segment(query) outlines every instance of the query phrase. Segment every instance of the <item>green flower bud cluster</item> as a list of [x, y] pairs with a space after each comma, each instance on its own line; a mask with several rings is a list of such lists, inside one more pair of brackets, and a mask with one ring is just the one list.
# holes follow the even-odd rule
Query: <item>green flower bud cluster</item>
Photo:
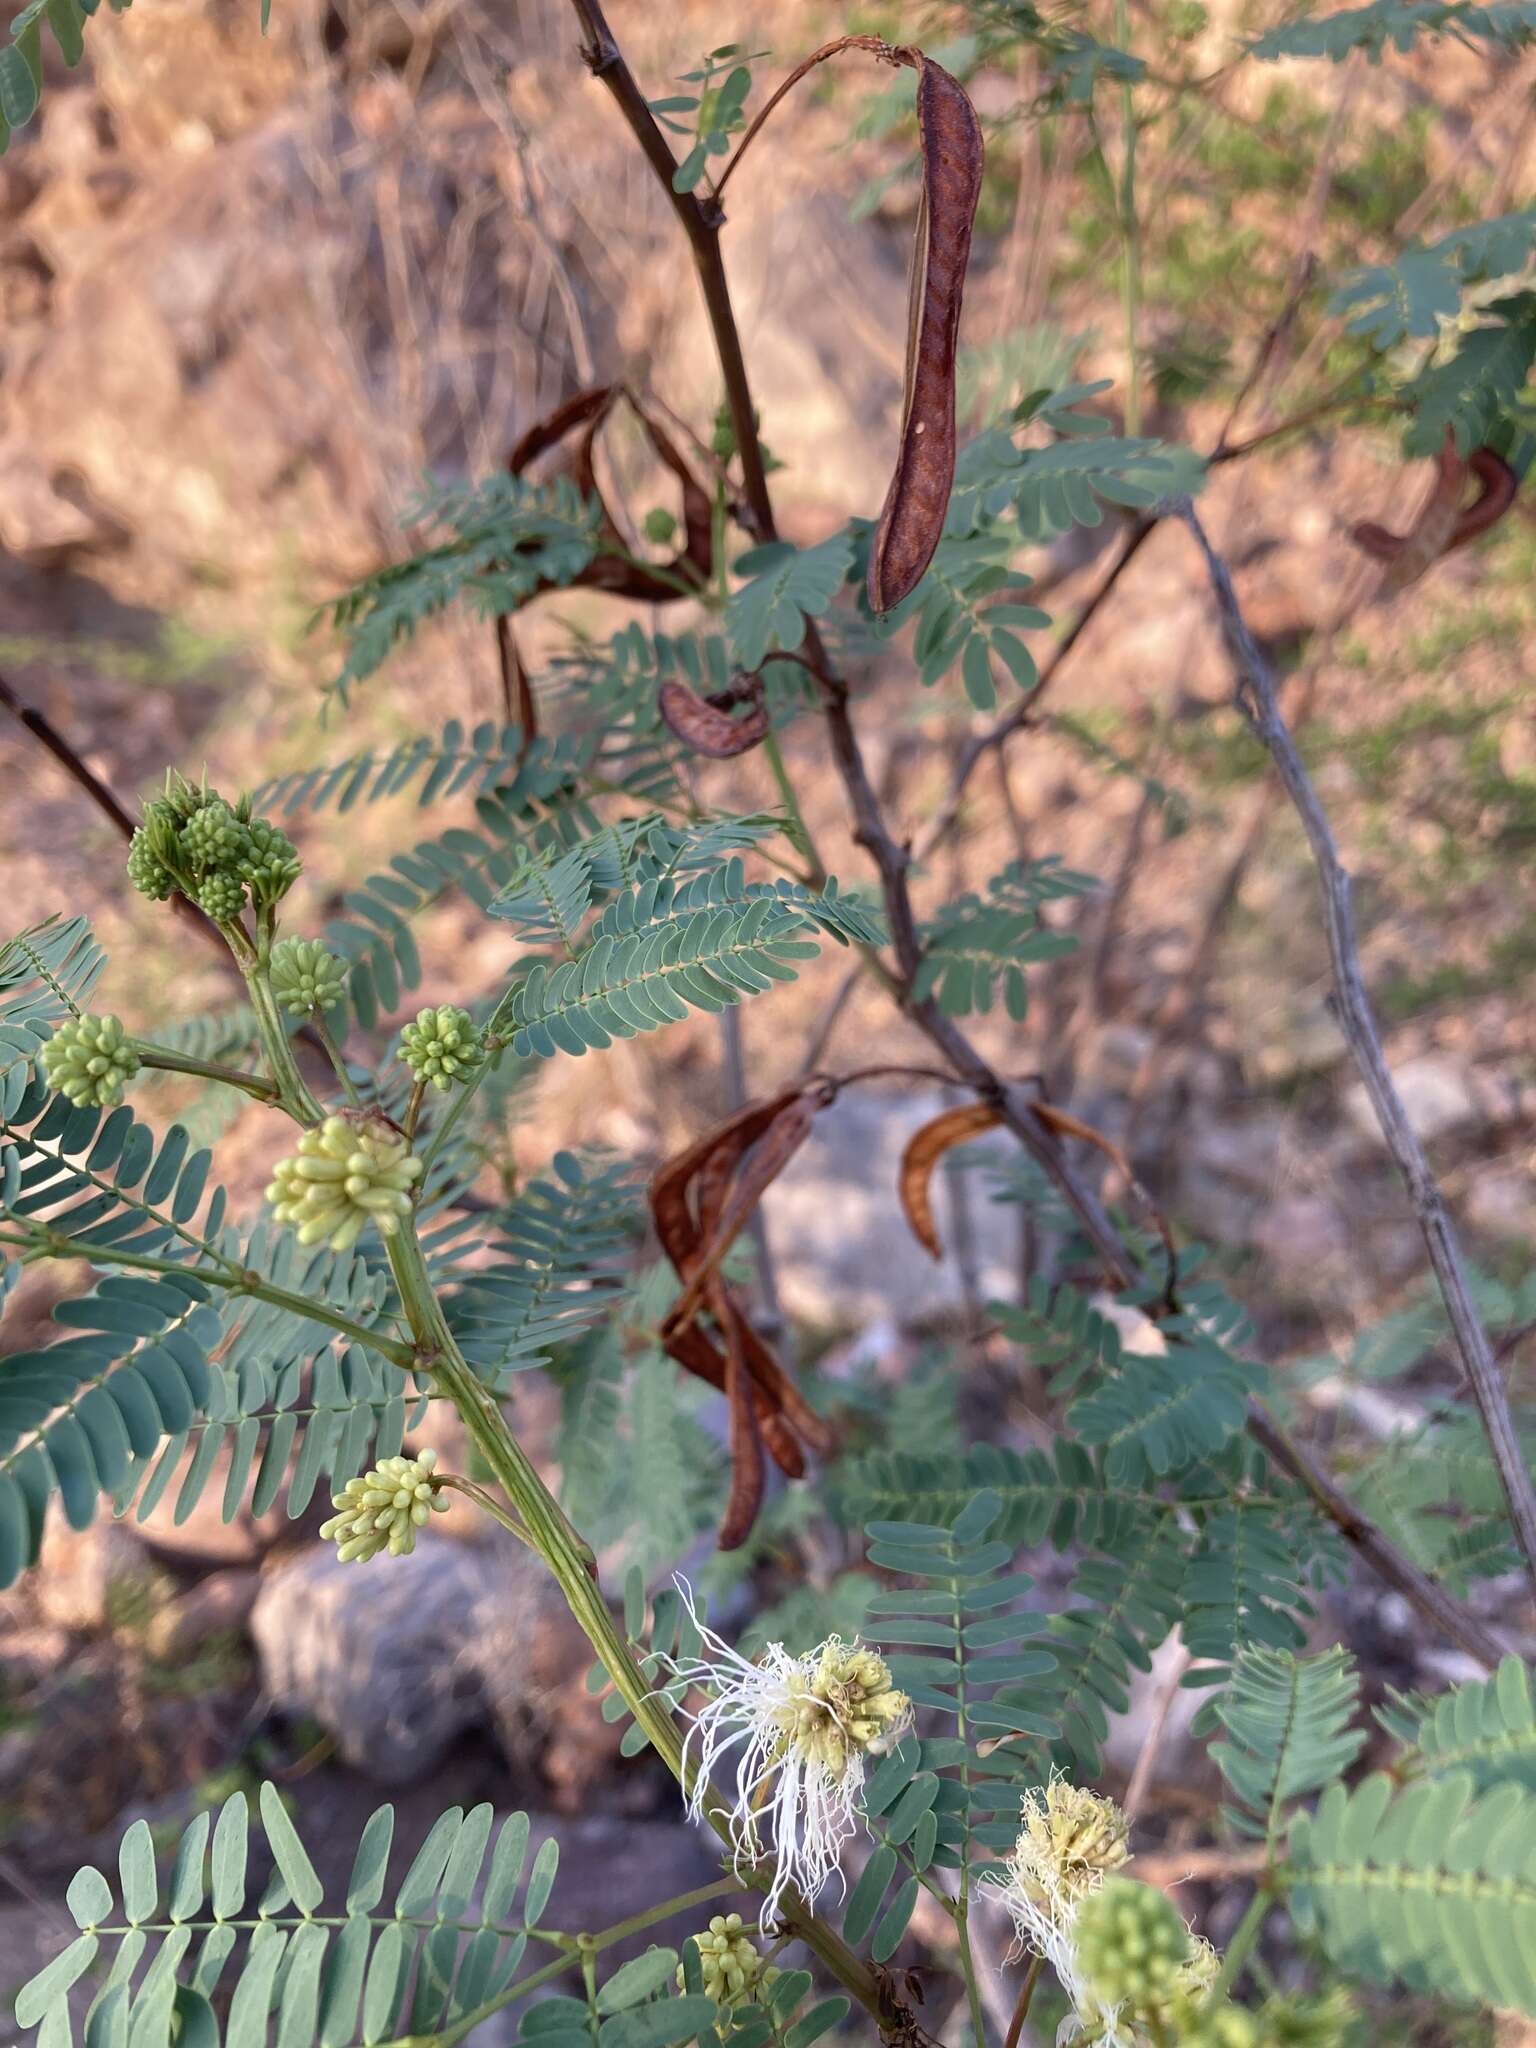
[[[735, 2007], [768, 1989], [781, 1972], [767, 1963], [746, 1931], [740, 1913], [712, 1916], [707, 1930], [692, 1937], [699, 1952], [704, 1994], [720, 2005]], [[685, 1971], [680, 1965], [675, 1977], [679, 1991], [686, 1991]]]
[[128, 875], [136, 890], [153, 900], [165, 900], [177, 889], [218, 922], [230, 923], [241, 915], [248, 894], [257, 905], [276, 904], [301, 872], [297, 852], [287, 835], [266, 819], [254, 817], [248, 795], [232, 806], [205, 785], [195, 786], [173, 773], [168, 777], [165, 794], [146, 805], [143, 824], [134, 832], [128, 860]]
[[317, 941], [290, 937], [280, 940], [271, 950], [269, 966], [270, 983], [277, 1001], [294, 1016], [332, 1009], [342, 1000], [346, 989], [346, 964]]
[[441, 1092], [468, 1076], [485, 1057], [482, 1036], [467, 1012], [450, 1004], [424, 1009], [402, 1029], [398, 1056], [418, 1078]]
[[433, 1478], [437, 1452], [428, 1448], [414, 1458], [399, 1456], [384, 1459], [378, 1466], [353, 1479], [331, 1500], [338, 1513], [321, 1525], [319, 1536], [336, 1543], [340, 1562], [366, 1561], [385, 1549], [392, 1556], [406, 1555], [415, 1548], [416, 1532], [436, 1512], [445, 1512], [448, 1506]]
[[382, 1117], [355, 1114], [330, 1116], [320, 1127], [303, 1132], [296, 1154], [277, 1163], [265, 1195], [280, 1222], [293, 1226], [302, 1245], [325, 1243], [338, 1252], [349, 1248], [371, 1220], [388, 1236], [411, 1207], [410, 1188], [423, 1169], [420, 1159], [411, 1154], [407, 1139]]
[[60, 1023], [42, 1049], [41, 1060], [48, 1084], [77, 1106], [112, 1107], [122, 1100], [124, 1084], [139, 1070], [140, 1060], [117, 1017], [83, 1015]]
[[1172, 1903], [1155, 1886], [1114, 1875], [1083, 1900], [1074, 1923], [1073, 1934], [1079, 1971], [1088, 1989], [1106, 2009], [1125, 2005], [1143, 2011], [1166, 2006], [1178, 1991], [1180, 1976], [1192, 1959], [1190, 1931]]

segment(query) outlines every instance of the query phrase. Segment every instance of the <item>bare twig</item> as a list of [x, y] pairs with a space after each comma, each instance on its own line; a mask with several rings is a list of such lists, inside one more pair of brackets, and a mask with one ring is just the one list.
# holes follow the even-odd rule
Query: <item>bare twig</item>
[[1439, 1186], [1393, 1080], [1364, 981], [1352, 904], [1352, 884], [1330, 825], [1278, 703], [1274, 677], [1242, 613], [1227, 566], [1215, 550], [1190, 500], [1177, 507], [1203, 554], [1237, 679], [1236, 701], [1254, 733], [1266, 747], [1305, 832], [1319, 876], [1333, 974], [1335, 1011], [1390, 1153], [1409, 1192], [1467, 1377], [1480, 1412], [1520, 1547], [1536, 1581], [1536, 1493], [1513, 1420], [1506, 1385], [1473, 1299], [1464, 1255]]
[[[5, 677], [0, 674], [0, 703], [57, 761], [125, 840], [131, 840], [137, 824], [116, 794], [93, 770], [44, 714], [23, 702]], [[227, 966], [234, 967], [224, 941], [213, 922], [195, 905], [179, 894], [172, 899], [176, 910], [207, 937]]]
[[782, 99], [815, 67], [833, 57], [852, 49], [867, 51], [889, 62], [896, 62], [893, 47], [885, 39], [873, 34], [855, 34], [839, 37], [822, 46], [801, 61], [770, 95], [747, 128], [715, 185], [714, 196], [719, 202], [729, 180], [751, 143]]
[[[895, 990], [907, 1016], [925, 1033], [960, 1082], [998, 1109], [1002, 1120], [1055, 1183], [1116, 1286], [1130, 1286], [1142, 1278], [1136, 1260], [1097, 1197], [1072, 1172], [1058, 1139], [1042, 1125], [1025, 1090], [1007, 1083], [933, 1001], [918, 1001], [913, 991], [922, 950], [907, 880], [911, 855], [889, 832], [852, 721], [847, 682], [831, 668], [815, 622], [807, 618], [802, 646], [807, 663], [820, 682], [832, 756], [852, 812], [855, 839], [868, 852], [879, 874], [898, 971]], [[711, 326], [742, 467], [747, 526], [762, 541], [777, 535], [746, 367], [718, 243], [719, 211], [672, 187], [675, 159], [595, 0], [571, 0], [585, 34], [584, 57], [619, 108], [668, 197], [691, 246]], [[1450, 1638], [1491, 1669], [1502, 1651], [1498, 1640], [1401, 1554], [1308, 1459], [1256, 1401], [1249, 1408], [1249, 1431], [1304, 1488], [1378, 1572]], [[1043, 689], [1156, 521], [1146, 515], [1132, 527], [1115, 564], [1036, 686]], [[854, 1990], [849, 1958], [839, 1956], [839, 1976]], [[856, 1991], [869, 2004], [862, 1981]]]
[[1002, 748], [1013, 734], [1028, 724], [1039, 701], [1158, 522], [1157, 513], [1147, 513], [1134, 520], [1127, 529], [1115, 559], [1046, 662], [1034, 684], [1006, 714], [968, 742], [957, 765], [946, 801], [915, 844], [914, 859], [925, 860], [953, 829], [961, 809], [964, 792], [975, 769], [990, 751]]

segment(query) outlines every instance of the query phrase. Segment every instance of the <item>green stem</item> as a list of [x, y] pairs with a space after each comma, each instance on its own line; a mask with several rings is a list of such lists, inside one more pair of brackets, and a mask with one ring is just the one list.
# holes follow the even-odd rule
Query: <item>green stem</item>
[[318, 1008], [313, 1013], [313, 1026], [328, 1059], [351, 1105], [355, 1108], [362, 1107], [361, 1098], [348, 1070], [342, 1050], [335, 1039], [323, 1010]]
[[[493, 1055], [488, 1047], [486, 1055], [469, 1079], [464, 1083], [447, 1113], [433, 1134], [424, 1157], [420, 1185], [426, 1187], [432, 1167], [448, 1138], [463, 1116], [483, 1082], [489, 1076]], [[418, 1081], [412, 1092], [407, 1112], [405, 1128], [408, 1136], [414, 1137], [424, 1083]]]
[[444, 1488], [462, 1493], [477, 1504], [511, 1534], [529, 1548], [537, 1548], [527, 1530], [501, 1507], [487, 1490], [461, 1475], [434, 1473], [432, 1482], [435, 1488]]
[[795, 840], [810, 861], [810, 871], [803, 877], [807, 885], [818, 892], [824, 888], [828, 879], [828, 872], [806, 821], [795, 789], [789, 775], [776, 733], [770, 728], [763, 741], [763, 751], [790, 819]]
[[1208, 1995], [1207, 2004], [1213, 2007], [1228, 1997], [1234, 1984], [1238, 1981], [1249, 1955], [1256, 1943], [1272, 1904], [1270, 1893], [1261, 1887], [1256, 1893], [1225, 1952], [1220, 1971]]
[[1031, 1958], [1009, 2026], [1004, 2048], [1017, 2048], [1043, 1968], [1044, 1959], [1042, 1955], [1036, 1954]]
[[129, 1041], [143, 1068], [186, 1075], [218, 1082], [242, 1091], [255, 1099], [268, 1102], [276, 1101], [278, 1091], [274, 1083], [263, 1077], [197, 1059], [143, 1040]]
[[[434, 1292], [414, 1231], [407, 1221], [386, 1240], [397, 1290], [417, 1343], [416, 1363], [455, 1404], [477, 1450], [517, 1511], [609, 1677], [650, 1744], [686, 1793], [692, 1780], [678, 1728], [619, 1631], [597, 1581], [595, 1560], [509, 1429], [495, 1397], [463, 1359]], [[873, 1973], [791, 1888], [780, 1900], [780, 1917], [872, 2015], [881, 2012], [881, 1990]], [[705, 1817], [724, 1843], [731, 1845], [731, 1829], [717, 1799], [710, 1795], [704, 1803]], [[772, 1872], [761, 1864], [742, 1876], [750, 1887], [767, 1890]]]
[[22, 1239], [0, 1239], [2, 1243], [26, 1245], [53, 1259], [78, 1258], [99, 1266], [109, 1266], [186, 1278], [259, 1300], [330, 1328], [406, 1371], [414, 1366], [417, 1357], [412, 1347], [356, 1322], [352, 1318], [310, 1298], [273, 1285], [258, 1274], [231, 1261], [222, 1267], [206, 1267], [120, 1250], [112, 1246], [73, 1240], [42, 1229]]
[[[575, 1967], [579, 1958], [574, 1948], [528, 1977], [517, 1980], [493, 1998], [457, 2019], [450, 2027], [425, 2035], [410, 2035], [382, 2044], [378, 2048], [452, 2048], [494, 2013]], [[583, 1938], [582, 1952], [593, 1957], [621, 1941], [673, 1917], [741, 1889], [733, 1878], [721, 1878], [686, 1894], [670, 1898], [600, 1932]]]
[[[974, 2039], [977, 2048], [986, 2048], [987, 2039], [984, 2013], [969, 1932], [970, 1872], [968, 1860], [962, 1860], [959, 1877], [954, 1917]], [[963, 1649], [959, 1661], [959, 1677], [956, 1687], [957, 1713], [957, 1731], [969, 1751], [967, 1712], [968, 1697]], [[954, 1599], [953, 1617], [958, 1641], [962, 1638], [965, 1618], [959, 1581], [950, 1581]], [[959, 1780], [968, 1793], [971, 1781], [968, 1767], [962, 1764]]]
[[[1122, 295], [1128, 365], [1127, 372], [1126, 435], [1136, 437], [1141, 431], [1141, 389], [1138, 344], [1141, 290], [1141, 257], [1136, 188], [1138, 129], [1133, 82], [1127, 79], [1122, 86], [1123, 165], [1119, 191], [1119, 208], [1123, 241], [1122, 268]], [[1116, 0], [1116, 44], [1128, 54], [1131, 34], [1128, 0]]]
[[302, 1078], [269, 977], [270, 933], [264, 926], [255, 961], [241, 964], [267, 1063], [276, 1084], [276, 1102], [296, 1121], [311, 1128], [324, 1120], [325, 1112]]

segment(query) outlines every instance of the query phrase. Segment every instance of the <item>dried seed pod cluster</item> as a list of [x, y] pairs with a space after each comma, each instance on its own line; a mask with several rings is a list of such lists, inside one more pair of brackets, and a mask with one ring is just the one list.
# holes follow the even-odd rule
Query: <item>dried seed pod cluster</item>
[[657, 1171], [649, 1196], [658, 1239], [685, 1286], [662, 1328], [666, 1350], [685, 1369], [727, 1395], [730, 1407], [731, 1491], [719, 1534], [721, 1548], [736, 1548], [746, 1539], [760, 1507], [765, 1483], [764, 1450], [790, 1478], [804, 1476], [804, 1449], [826, 1456], [833, 1447], [832, 1434], [779, 1364], [720, 1274], [720, 1265], [767, 1189], [808, 1136], [817, 1111], [833, 1100], [834, 1084], [821, 1079], [747, 1106]]

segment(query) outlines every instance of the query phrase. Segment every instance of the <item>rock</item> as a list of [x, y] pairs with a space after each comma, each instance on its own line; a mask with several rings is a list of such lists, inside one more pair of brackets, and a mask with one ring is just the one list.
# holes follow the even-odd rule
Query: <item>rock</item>
[[1294, 1194], [1281, 1196], [1255, 1223], [1249, 1241], [1279, 1273], [1295, 1276], [1313, 1273], [1350, 1249], [1350, 1234], [1331, 1202], [1318, 1195]]
[[[488, 1590], [483, 1553], [428, 1539], [408, 1556], [343, 1566], [330, 1548], [314, 1548], [266, 1575], [250, 1619], [267, 1693], [279, 1709], [312, 1717], [334, 1737], [342, 1758], [383, 1783], [407, 1783], [431, 1770], [456, 1736], [484, 1714], [479, 1682], [464, 1653], [473, 1639], [476, 1613]], [[509, 1607], [517, 1611], [530, 1597], [515, 1570], [506, 1574]]]
[[[765, 1208], [786, 1307], [792, 1315], [823, 1327], [873, 1324], [885, 1320], [908, 1326], [952, 1314], [962, 1305], [953, 1183], [942, 1167], [935, 1177], [935, 1216], [945, 1244], [945, 1258], [937, 1264], [915, 1243], [900, 1211], [897, 1188], [902, 1151], [915, 1130], [954, 1104], [936, 1091], [898, 1097], [863, 1090], [847, 1092], [817, 1118], [810, 1140], [767, 1196]], [[1018, 1225], [1015, 1208], [992, 1201], [986, 1174], [973, 1172], [963, 1175], [978, 1289], [982, 1297], [1008, 1292], [1014, 1283]], [[966, 1149], [974, 1156], [984, 1150], [1001, 1160], [1016, 1157], [1016, 1147], [989, 1142]]]
[[[1500, 1118], [1496, 1097], [1473, 1071], [1439, 1053], [1429, 1052], [1405, 1060], [1393, 1066], [1393, 1076], [1408, 1116], [1419, 1137], [1428, 1144], [1453, 1135], [1468, 1135]], [[1344, 1108], [1349, 1121], [1361, 1135], [1380, 1141], [1379, 1125], [1362, 1082], [1353, 1082], [1344, 1092]]]
[[1185, 1148], [1174, 1154], [1178, 1175], [1173, 1204], [1190, 1229], [1221, 1242], [1240, 1242], [1266, 1209], [1284, 1159], [1289, 1127], [1287, 1118], [1279, 1112], [1262, 1111], [1240, 1119], [1196, 1123], [1190, 1130]]
[[145, 1554], [126, 1525], [102, 1518], [83, 1530], [74, 1530], [56, 1512], [51, 1516], [31, 1582], [39, 1621], [56, 1628], [79, 1631], [99, 1630], [110, 1623], [114, 1591], [148, 1578]]
[[211, 1573], [188, 1591], [169, 1602], [154, 1615], [146, 1634], [146, 1646], [151, 1656], [163, 1661], [186, 1657], [214, 1638], [243, 1630], [255, 1604], [261, 1585], [260, 1573], [250, 1568], [232, 1568]]
[[1536, 1187], [1528, 1170], [1513, 1170], [1501, 1168], [1477, 1175], [1471, 1182], [1465, 1197], [1465, 1213], [1470, 1223], [1491, 1234], [1527, 1242], [1536, 1234]]
[[335, 1738], [341, 1758], [383, 1784], [409, 1784], [432, 1770], [463, 1730], [490, 1723], [513, 1764], [537, 1769], [549, 1779], [557, 1804], [575, 1804], [616, 1759], [622, 1730], [603, 1722], [599, 1704], [584, 1691], [592, 1651], [537, 1560], [509, 1539], [473, 1546], [430, 1533], [409, 1556], [341, 1566], [330, 1547], [314, 1547], [266, 1573], [249, 1620], [267, 1693], [287, 1713], [311, 1716]]

